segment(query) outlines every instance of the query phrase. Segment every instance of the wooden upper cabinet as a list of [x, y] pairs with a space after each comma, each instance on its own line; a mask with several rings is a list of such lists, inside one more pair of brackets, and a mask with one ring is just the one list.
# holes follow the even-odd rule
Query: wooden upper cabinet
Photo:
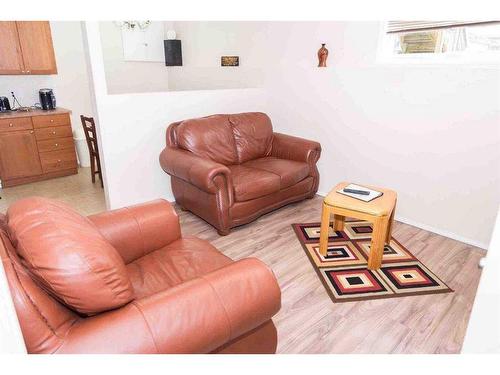
[[57, 69], [51, 34], [50, 25], [48, 21], [18, 21], [17, 26], [20, 44], [23, 57], [25, 72], [28, 74], [57, 74]]
[[48, 21], [16, 21], [14, 22], [0, 22], [0, 64], [0, 74], [57, 74], [57, 69], [51, 33], [50, 24]]
[[12, 21], [0, 21], [0, 74], [23, 74], [24, 67], [17, 29], [16, 22]]

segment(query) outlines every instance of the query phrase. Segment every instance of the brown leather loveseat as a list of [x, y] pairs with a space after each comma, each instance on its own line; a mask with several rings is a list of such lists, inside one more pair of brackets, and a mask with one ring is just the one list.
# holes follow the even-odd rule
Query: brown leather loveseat
[[222, 236], [228, 234], [231, 228], [252, 221], [263, 214], [290, 203], [313, 197], [317, 191], [319, 182], [319, 175], [316, 165], [321, 153], [321, 145], [316, 142], [273, 132], [271, 121], [265, 113], [252, 112], [237, 114], [222, 114], [172, 123], [167, 130], [167, 146], [160, 155], [160, 165], [171, 177], [172, 190], [177, 203], [183, 208], [192, 212], [214, 226]]
[[27, 198], [11, 205], [6, 216], [0, 219], [0, 255], [5, 271], [27, 349], [31, 353], [275, 353], [277, 336], [271, 317], [280, 309], [280, 289], [271, 271], [259, 260], [250, 258], [234, 262], [205, 241], [195, 238], [182, 236], [177, 215], [169, 203], [161, 200], [86, 217], [81, 216], [65, 204], [42, 198]]

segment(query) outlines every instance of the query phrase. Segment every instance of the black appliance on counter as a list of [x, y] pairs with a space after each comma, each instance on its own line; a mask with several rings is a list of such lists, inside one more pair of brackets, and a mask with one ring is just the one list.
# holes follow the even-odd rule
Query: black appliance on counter
[[51, 110], [56, 109], [56, 99], [52, 89], [40, 89], [39, 91], [40, 103], [42, 110]]
[[0, 96], [0, 112], [6, 112], [11, 110], [10, 104], [8, 98], [3, 96]]

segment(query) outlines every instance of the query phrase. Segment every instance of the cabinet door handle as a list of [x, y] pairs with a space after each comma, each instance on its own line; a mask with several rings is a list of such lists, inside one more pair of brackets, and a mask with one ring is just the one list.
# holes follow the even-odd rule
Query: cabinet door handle
[[31, 132], [30, 130], [30, 134], [33, 134], [34, 133], [33, 129]]
[[52, 123], [55, 121], [52, 119], [49, 121]]
[[13, 123], [9, 123], [9, 127], [13, 127]]
[[59, 163], [62, 161], [59, 159], [56, 161]]
[[55, 135], [56, 133], [56, 131], [54, 131], [51, 133]]
[[55, 147], [58, 147], [59, 146], [57, 142], [55, 145]]
[[27, 70], [26, 73], [30, 73], [30, 70]]

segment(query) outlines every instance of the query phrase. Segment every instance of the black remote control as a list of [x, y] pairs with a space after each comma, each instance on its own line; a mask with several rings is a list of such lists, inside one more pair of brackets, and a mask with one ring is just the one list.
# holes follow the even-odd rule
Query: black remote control
[[357, 194], [362, 195], [368, 195], [371, 193], [367, 191], [353, 189], [345, 188], [342, 190], [347, 193]]

